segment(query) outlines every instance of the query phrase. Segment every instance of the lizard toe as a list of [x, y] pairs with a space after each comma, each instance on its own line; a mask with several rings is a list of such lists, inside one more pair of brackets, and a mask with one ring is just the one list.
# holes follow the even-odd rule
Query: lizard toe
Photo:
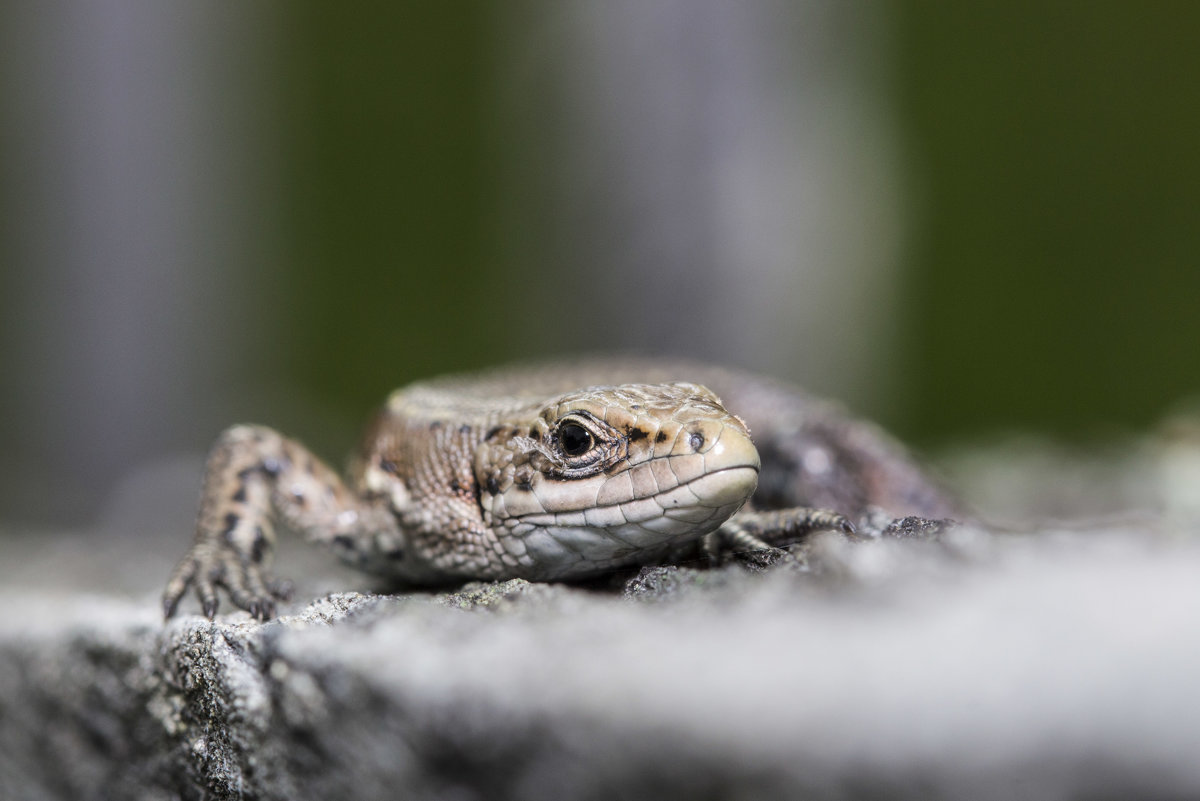
[[218, 608], [219, 604], [215, 589], [210, 583], [205, 582], [197, 583], [196, 592], [201, 605], [202, 613], [210, 620], [214, 619]]
[[237, 564], [227, 566], [224, 583], [231, 599], [236, 606], [246, 611], [257, 620], [265, 621], [274, 617], [276, 613], [275, 594], [273, 589], [277, 583], [266, 575], [259, 565], [249, 560], [240, 560]]
[[164, 591], [162, 598], [162, 606], [165, 620], [173, 617], [177, 610], [178, 604], [195, 578], [198, 566], [196, 560], [189, 554], [175, 568]]

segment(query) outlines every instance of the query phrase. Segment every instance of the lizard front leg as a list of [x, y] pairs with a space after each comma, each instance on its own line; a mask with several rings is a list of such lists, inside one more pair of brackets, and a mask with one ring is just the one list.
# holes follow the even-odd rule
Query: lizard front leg
[[272, 579], [268, 565], [275, 541], [275, 523], [350, 553], [368, 553], [362, 540], [401, 542], [395, 519], [380, 506], [358, 499], [335, 472], [299, 443], [265, 427], [241, 425], [224, 431], [209, 454], [193, 546], [176, 567], [163, 594], [164, 615], [171, 618], [188, 587], [193, 586], [205, 616], [213, 618], [218, 608], [217, 589], [223, 587], [235, 605], [266, 621], [275, 614], [275, 601], [287, 598], [287, 585]]
[[838, 513], [821, 509], [800, 507], [787, 509], [763, 511], [744, 510], [736, 514], [716, 530], [705, 537], [701, 547], [711, 560], [717, 561], [725, 554], [772, 550], [813, 531], [826, 530], [840, 531], [847, 534], [855, 534], [855, 527], [849, 519]]
[[960, 524], [949, 518], [931, 519], [914, 516], [892, 519], [882, 510], [877, 510], [874, 516], [864, 516], [861, 527], [856, 527], [846, 516], [828, 510], [798, 507], [787, 509], [760, 511], [746, 510], [736, 514], [715, 531], [705, 536], [702, 542], [702, 549], [712, 562], [719, 562], [725, 555], [738, 554], [756, 561], [754, 554], [781, 548], [814, 531], [837, 531], [862, 540], [880, 537], [907, 538], [926, 538], [935, 537]]

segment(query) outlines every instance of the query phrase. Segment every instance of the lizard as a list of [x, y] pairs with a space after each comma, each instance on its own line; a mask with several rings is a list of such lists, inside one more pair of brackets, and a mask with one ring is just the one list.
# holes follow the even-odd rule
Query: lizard
[[697, 363], [625, 357], [494, 369], [473, 375], [453, 375], [416, 383], [392, 393], [367, 430], [344, 478], [299, 442], [262, 425], [235, 425], [221, 433], [208, 456], [193, 545], [171, 574], [163, 595], [163, 613], [170, 618], [190, 586], [210, 620], [218, 611], [218, 589], [260, 621], [272, 618], [290, 586], [273, 578], [269, 566], [278, 524], [326, 546], [354, 567], [417, 584], [521, 578], [538, 581], [569, 581], [675, 558], [692, 548], [708, 554], [766, 549], [823, 528], [850, 534], [877, 519], [940, 521], [960, 515], [960, 508], [899, 443], [880, 428], [792, 385], [743, 371]]

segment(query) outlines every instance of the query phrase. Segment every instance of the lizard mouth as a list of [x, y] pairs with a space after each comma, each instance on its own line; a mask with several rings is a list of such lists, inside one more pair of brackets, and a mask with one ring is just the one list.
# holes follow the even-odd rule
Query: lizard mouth
[[758, 464], [742, 464], [723, 467], [644, 498], [557, 514], [530, 515], [521, 518], [523, 546], [536, 561], [531, 574], [543, 579], [569, 579], [592, 575], [626, 564], [666, 553], [670, 549], [714, 531], [743, 505], [756, 488], [759, 472]]
[[[681, 484], [677, 488], [664, 493], [664, 500], [674, 499], [676, 495], [684, 495], [680, 507], [718, 508], [734, 505], [738, 508], [754, 493], [759, 477], [759, 466], [755, 464], [728, 466]], [[663, 505], [663, 513], [670, 515], [674, 507]], [[695, 502], [687, 503], [687, 494], [695, 496]]]
[[760, 465], [756, 462], [736, 464], [705, 473], [649, 495], [566, 512], [523, 515], [520, 522], [556, 529], [574, 528], [604, 531], [628, 545], [645, 544], [647, 537], [660, 539], [692, 533], [703, 534], [717, 527], [747, 501], [757, 487]]
[[678, 521], [704, 521], [716, 509], [724, 513], [721, 522], [744, 504], [756, 489], [761, 463], [757, 450], [748, 437], [741, 432], [727, 428], [714, 433], [700, 449], [682, 453], [678, 451], [655, 456], [611, 475], [557, 484], [554, 491], [540, 496], [539, 509], [516, 515], [522, 523], [544, 526], [607, 529], [651, 523], [658, 517]]

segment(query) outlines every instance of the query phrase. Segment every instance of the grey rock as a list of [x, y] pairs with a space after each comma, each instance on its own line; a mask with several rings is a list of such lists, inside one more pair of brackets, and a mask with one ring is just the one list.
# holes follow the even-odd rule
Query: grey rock
[[[1119, 523], [1032, 527], [1021, 535], [967, 528], [923, 532], [911, 529], [855, 541], [833, 534], [816, 536], [766, 565], [734, 562], [713, 571], [700, 564], [649, 568], [623, 582], [577, 587], [522, 582], [479, 583], [440, 593], [319, 592], [327, 567], [299, 574], [298, 598], [279, 619], [262, 625], [237, 611], [207, 622], [190, 607], [170, 624], [160, 621], [155, 596], [177, 542], [109, 536], [11, 539], [0, 581], [0, 799], [615, 798], [964, 798], [1197, 797], [1200, 782], [1200, 526], [1157, 515]], [[60, 566], [76, 563], [114, 583], [83, 586]], [[364, 578], [337, 574], [341, 586], [368, 589]]]

